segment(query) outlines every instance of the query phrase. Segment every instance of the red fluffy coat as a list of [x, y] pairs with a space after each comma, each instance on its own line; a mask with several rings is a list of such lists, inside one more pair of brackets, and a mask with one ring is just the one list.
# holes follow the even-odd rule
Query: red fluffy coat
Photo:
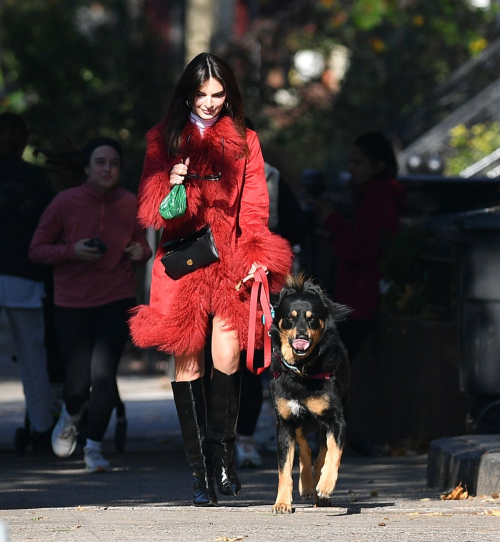
[[[229, 117], [223, 117], [212, 127], [206, 129], [202, 137], [197, 127], [188, 122], [183, 134], [182, 155], [176, 158], [167, 157], [165, 140], [165, 126], [162, 122], [148, 132], [146, 157], [138, 195], [139, 219], [144, 226], [164, 228], [153, 267], [150, 306], [138, 306], [130, 321], [132, 339], [140, 347], [157, 347], [161, 350], [176, 354], [197, 352], [205, 346], [210, 314], [219, 316], [238, 332], [241, 349], [246, 348], [249, 310], [250, 280], [239, 293], [234, 287], [248, 272], [254, 261], [268, 267], [271, 290], [278, 291], [291, 267], [292, 255], [288, 242], [269, 231], [267, 226], [269, 201], [260, 146], [256, 133], [247, 129], [248, 157], [244, 152], [244, 141]], [[210, 224], [221, 261], [174, 281], [167, 276], [160, 260], [163, 255], [162, 246], [166, 241], [181, 237], [205, 225]], [[169, 177], [173, 164], [190, 157], [189, 171], [202, 176], [219, 172], [221, 165], [223, 174], [220, 181], [205, 181], [189, 179], [185, 181], [188, 207], [184, 216], [171, 220], [162, 219], [157, 209], [171, 188]]]

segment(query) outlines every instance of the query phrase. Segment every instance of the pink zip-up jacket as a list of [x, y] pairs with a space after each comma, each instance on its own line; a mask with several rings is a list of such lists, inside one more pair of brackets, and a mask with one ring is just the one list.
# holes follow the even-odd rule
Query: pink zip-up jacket
[[[136, 220], [137, 210], [136, 197], [124, 188], [118, 186], [110, 193], [104, 194], [85, 183], [80, 186], [63, 191], [52, 201], [43, 214], [31, 243], [29, 255], [34, 262], [52, 265], [53, 269], [55, 291], [54, 301], [57, 306], [75, 308], [85, 308], [99, 306], [127, 298], [135, 298], [136, 290], [134, 267], [145, 264], [152, 254], [143, 229]], [[99, 260], [92, 262], [85, 262], [77, 259], [74, 249], [75, 243], [84, 238], [99, 237], [108, 248]], [[145, 248], [142, 261], [132, 262], [123, 250], [133, 241], [138, 242]]]

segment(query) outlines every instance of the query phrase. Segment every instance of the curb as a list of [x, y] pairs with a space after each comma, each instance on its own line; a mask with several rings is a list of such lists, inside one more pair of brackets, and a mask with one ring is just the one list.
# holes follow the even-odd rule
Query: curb
[[448, 490], [461, 484], [466, 487], [470, 495], [487, 495], [500, 492], [500, 435], [468, 435], [450, 438], [443, 438], [432, 441], [428, 455], [427, 480], [428, 487]]

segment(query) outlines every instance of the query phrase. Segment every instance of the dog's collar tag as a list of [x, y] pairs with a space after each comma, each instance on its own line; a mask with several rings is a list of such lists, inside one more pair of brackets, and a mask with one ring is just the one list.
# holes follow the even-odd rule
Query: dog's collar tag
[[[270, 305], [270, 311], [272, 319], [274, 320], [275, 315], [275, 311], [271, 303]], [[264, 326], [266, 322], [265, 320], [265, 316], [263, 313], [262, 318], [262, 323]], [[268, 332], [269, 337], [270, 336], [270, 332]]]

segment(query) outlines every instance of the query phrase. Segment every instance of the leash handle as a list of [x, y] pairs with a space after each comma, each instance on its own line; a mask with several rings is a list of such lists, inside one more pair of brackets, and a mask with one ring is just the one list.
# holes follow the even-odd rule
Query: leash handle
[[[273, 319], [270, 307], [270, 298], [269, 287], [265, 271], [261, 268], [257, 268], [254, 274], [254, 283], [252, 284], [250, 306], [247, 354], [246, 365], [248, 370], [257, 375], [261, 374], [271, 363], [271, 338], [269, 334]], [[259, 299], [264, 315], [263, 321], [264, 327], [264, 366], [255, 368], [254, 365], [254, 358], [256, 327], [257, 311]]]

